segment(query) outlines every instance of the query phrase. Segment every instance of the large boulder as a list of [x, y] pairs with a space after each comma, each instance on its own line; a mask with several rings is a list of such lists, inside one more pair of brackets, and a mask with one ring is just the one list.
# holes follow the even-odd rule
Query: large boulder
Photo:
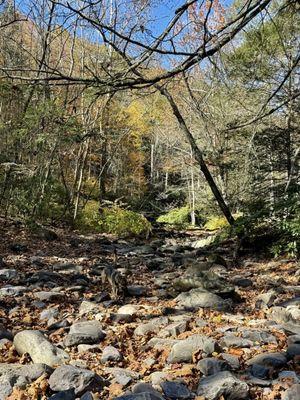
[[16, 334], [14, 338], [14, 345], [18, 353], [22, 355], [23, 354], [28, 353], [34, 363], [42, 363], [51, 366], [60, 365], [65, 363], [69, 361], [69, 355], [63, 350], [58, 348], [51, 343], [40, 331], [34, 330], [26, 330]]
[[240, 380], [234, 376], [231, 372], [224, 371], [208, 377], [200, 379], [197, 391], [198, 395], [203, 397], [208, 400], [216, 400], [223, 396], [227, 400], [239, 400], [248, 398], [249, 387], [245, 382]]

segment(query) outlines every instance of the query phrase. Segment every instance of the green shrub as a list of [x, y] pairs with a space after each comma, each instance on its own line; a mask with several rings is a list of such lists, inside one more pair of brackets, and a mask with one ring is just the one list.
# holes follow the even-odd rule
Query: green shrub
[[101, 214], [99, 211], [99, 203], [95, 201], [89, 201], [81, 212], [76, 225], [81, 230], [92, 232], [109, 233], [121, 236], [148, 236], [151, 230], [151, 223], [142, 215], [127, 209], [123, 209], [116, 205], [109, 207], [105, 207], [101, 209]]
[[190, 215], [190, 210], [188, 206], [184, 206], [186, 207], [176, 208], [162, 215], [157, 218], [157, 222], [182, 227], [188, 226], [190, 223], [190, 219], [189, 221]]
[[221, 229], [226, 227], [229, 225], [228, 222], [225, 217], [222, 217], [214, 216], [210, 218], [209, 218], [207, 222], [205, 223], [204, 228], [206, 230], [212, 231]]
[[281, 255], [287, 255], [291, 257], [298, 257], [300, 252], [300, 216], [298, 214], [292, 218], [283, 221], [279, 223], [277, 227], [279, 232], [279, 240], [277, 240], [275, 244], [271, 247], [271, 251], [274, 256], [277, 257]]

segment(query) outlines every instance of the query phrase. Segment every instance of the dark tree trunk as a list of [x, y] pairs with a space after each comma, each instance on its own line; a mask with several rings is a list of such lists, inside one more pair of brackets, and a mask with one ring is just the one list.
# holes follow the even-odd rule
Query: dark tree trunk
[[189, 142], [191, 146], [195, 158], [198, 162], [201, 170], [216, 200], [222, 212], [230, 225], [233, 225], [235, 221], [229, 208], [225, 201], [210, 172], [203, 157], [202, 151], [199, 148], [191, 132], [187, 126], [183, 117], [178, 107], [173, 98], [166, 88], [156, 85], [156, 87], [160, 92], [168, 101], [177, 120], [182, 131]]

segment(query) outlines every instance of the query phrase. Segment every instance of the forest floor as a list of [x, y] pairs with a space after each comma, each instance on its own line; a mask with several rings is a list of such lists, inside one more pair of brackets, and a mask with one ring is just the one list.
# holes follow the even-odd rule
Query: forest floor
[[[287, 259], [267, 260], [254, 254], [243, 258], [237, 266], [232, 261], [230, 244], [213, 250], [227, 262], [222, 266], [207, 260], [209, 254], [200, 247], [204, 232], [190, 231], [179, 233], [160, 230], [147, 240], [118, 239], [107, 235], [82, 235], [57, 229], [58, 239], [50, 241], [31, 234], [20, 224], [1, 223], [0, 270], [0, 399], [18, 400], [35, 399], [113, 399], [118, 397], [130, 400], [157, 399], [270, 399], [299, 400], [300, 360], [300, 282], [300, 269], [297, 261]], [[111, 265], [123, 272], [127, 270], [128, 294], [123, 302], [118, 304], [110, 299], [110, 286], [101, 282], [101, 267]], [[195, 276], [195, 270], [205, 270], [209, 262], [209, 269], [219, 272], [221, 287], [212, 285], [210, 290], [196, 289], [180, 294], [180, 290], [175, 291], [174, 282], [184, 276], [194, 280], [198, 286], [201, 273]], [[44, 337], [36, 336], [31, 330], [40, 331]], [[39, 365], [33, 374], [32, 362]], [[43, 364], [56, 368], [54, 372]]]

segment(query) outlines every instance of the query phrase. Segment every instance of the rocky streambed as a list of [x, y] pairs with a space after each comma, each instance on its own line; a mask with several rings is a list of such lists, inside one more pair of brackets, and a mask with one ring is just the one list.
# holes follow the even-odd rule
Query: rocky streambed
[[[20, 227], [9, 227], [3, 234], [4, 239], [1, 245], [0, 290], [0, 399], [23, 399], [80, 400], [105, 399], [133, 400], [220, 399], [266, 399], [300, 400], [300, 269], [296, 261], [285, 259], [273, 261], [248, 257], [237, 267], [230, 258], [230, 246], [208, 251], [203, 246], [203, 239], [195, 233], [175, 234], [158, 233], [155, 237], [146, 241], [123, 240], [99, 235], [83, 236], [58, 232], [58, 238], [32, 237]], [[101, 283], [101, 268], [106, 265], [113, 265], [122, 272], [126, 270], [129, 284], [127, 297], [122, 305], [110, 300], [109, 288]]]

